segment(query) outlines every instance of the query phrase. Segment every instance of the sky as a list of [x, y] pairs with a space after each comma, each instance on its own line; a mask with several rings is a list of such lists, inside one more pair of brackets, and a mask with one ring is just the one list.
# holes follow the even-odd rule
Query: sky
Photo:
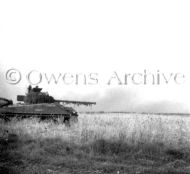
[[[29, 84], [37, 85], [41, 87], [50, 94], [59, 99], [83, 100], [96, 101], [97, 105], [92, 110], [126, 111], [149, 112], [190, 112], [190, 104], [189, 100], [190, 72], [188, 59], [190, 56], [190, 10], [190, 1], [163, 0], [157, 1], [146, 0], [144, 1], [123, 1], [103, 0], [89, 1], [85, 0], [77, 1], [51, 1], [47, 0], [29, 1], [19, 1], [0, 1], [0, 96], [12, 99], [16, 102], [16, 95], [25, 93], [26, 89]], [[53, 75], [58, 79], [56, 83], [49, 78]], [[13, 73], [11, 69], [16, 69], [20, 74]], [[149, 74], [147, 77], [145, 85], [145, 74]], [[19, 82], [12, 84], [20, 78]], [[153, 84], [152, 76], [154, 76], [154, 84]]]

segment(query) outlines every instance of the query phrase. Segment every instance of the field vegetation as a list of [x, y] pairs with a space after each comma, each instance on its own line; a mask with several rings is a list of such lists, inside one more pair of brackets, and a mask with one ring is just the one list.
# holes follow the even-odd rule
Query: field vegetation
[[0, 173], [4, 174], [8, 173], [13, 174], [77, 174], [84, 174], [88, 173], [105, 174], [109, 173], [114, 174], [121, 174], [125, 173], [130, 174], [139, 174], [143, 173], [148, 174], [167, 174], [165, 173], [183, 174], [190, 173], [190, 119], [188, 116], [172, 115], [139, 114], [111, 113], [85, 114], [80, 114], [78, 123], [73, 123], [69, 126], [60, 123], [56, 124], [50, 121], [44, 122], [39, 122], [39, 120], [34, 118], [30, 119], [18, 120], [14, 119], [10, 122], [0, 121]]

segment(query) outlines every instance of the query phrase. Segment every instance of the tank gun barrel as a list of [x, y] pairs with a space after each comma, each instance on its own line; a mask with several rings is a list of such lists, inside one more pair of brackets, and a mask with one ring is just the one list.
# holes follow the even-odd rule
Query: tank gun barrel
[[65, 104], [71, 104], [82, 105], [91, 106], [89, 105], [94, 105], [97, 103], [95, 102], [91, 102], [83, 101], [79, 101], [65, 100], [54, 100], [57, 102], [61, 102]]

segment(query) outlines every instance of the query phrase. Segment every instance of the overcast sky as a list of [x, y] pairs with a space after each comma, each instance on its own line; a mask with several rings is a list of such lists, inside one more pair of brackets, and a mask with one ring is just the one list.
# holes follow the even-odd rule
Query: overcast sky
[[[29, 82], [36, 83], [40, 81], [39, 86], [43, 88], [56, 98], [83, 100], [95, 100], [98, 104], [94, 109], [101, 110], [119, 110], [145, 112], [190, 112], [190, 94], [189, 90], [190, 84], [190, 70], [188, 60], [190, 56], [190, 10], [190, 1], [169, 1], [165, 0], [155, 1], [116, 1], [109, 0], [83, 1], [50, 1], [34, 0], [32, 1], [0, 1], [0, 95], [15, 100], [17, 94], [25, 94]], [[19, 83], [14, 85], [6, 80], [6, 73], [10, 68], [15, 68], [20, 71], [22, 77]], [[160, 84], [153, 84], [150, 75], [147, 84], [143, 84], [144, 70], [152, 74], [156, 77], [160, 76]], [[48, 84], [47, 79], [53, 74], [60, 80], [56, 85], [52, 83]], [[125, 79], [125, 74], [132, 74], [128, 78], [127, 85]], [[81, 76], [80, 77], [77, 85], [77, 75]], [[14, 73], [11, 78], [17, 78]], [[30, 73], [30, 82], [27, 78]], [[136, 74], [133, 80], [131, 76]], [[84, 75], [87, 81], [84, 81]]]

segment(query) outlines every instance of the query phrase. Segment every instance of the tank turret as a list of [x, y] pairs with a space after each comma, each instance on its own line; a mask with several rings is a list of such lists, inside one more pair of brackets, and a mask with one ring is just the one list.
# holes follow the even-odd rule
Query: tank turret
[[42, 88], [40, 88], [37, 86], [34, 88], [33, 89], [30, 85], [28, 88], [28, 94], [27, 92], [26, 96], [23, 97], [25, 103], [30, 104], [45, 103], [53, 103], [55, 101], [53, 97], [51, 96], [49, 96], [49, 94], [44, 92], [40, 92], [42, 91]]

